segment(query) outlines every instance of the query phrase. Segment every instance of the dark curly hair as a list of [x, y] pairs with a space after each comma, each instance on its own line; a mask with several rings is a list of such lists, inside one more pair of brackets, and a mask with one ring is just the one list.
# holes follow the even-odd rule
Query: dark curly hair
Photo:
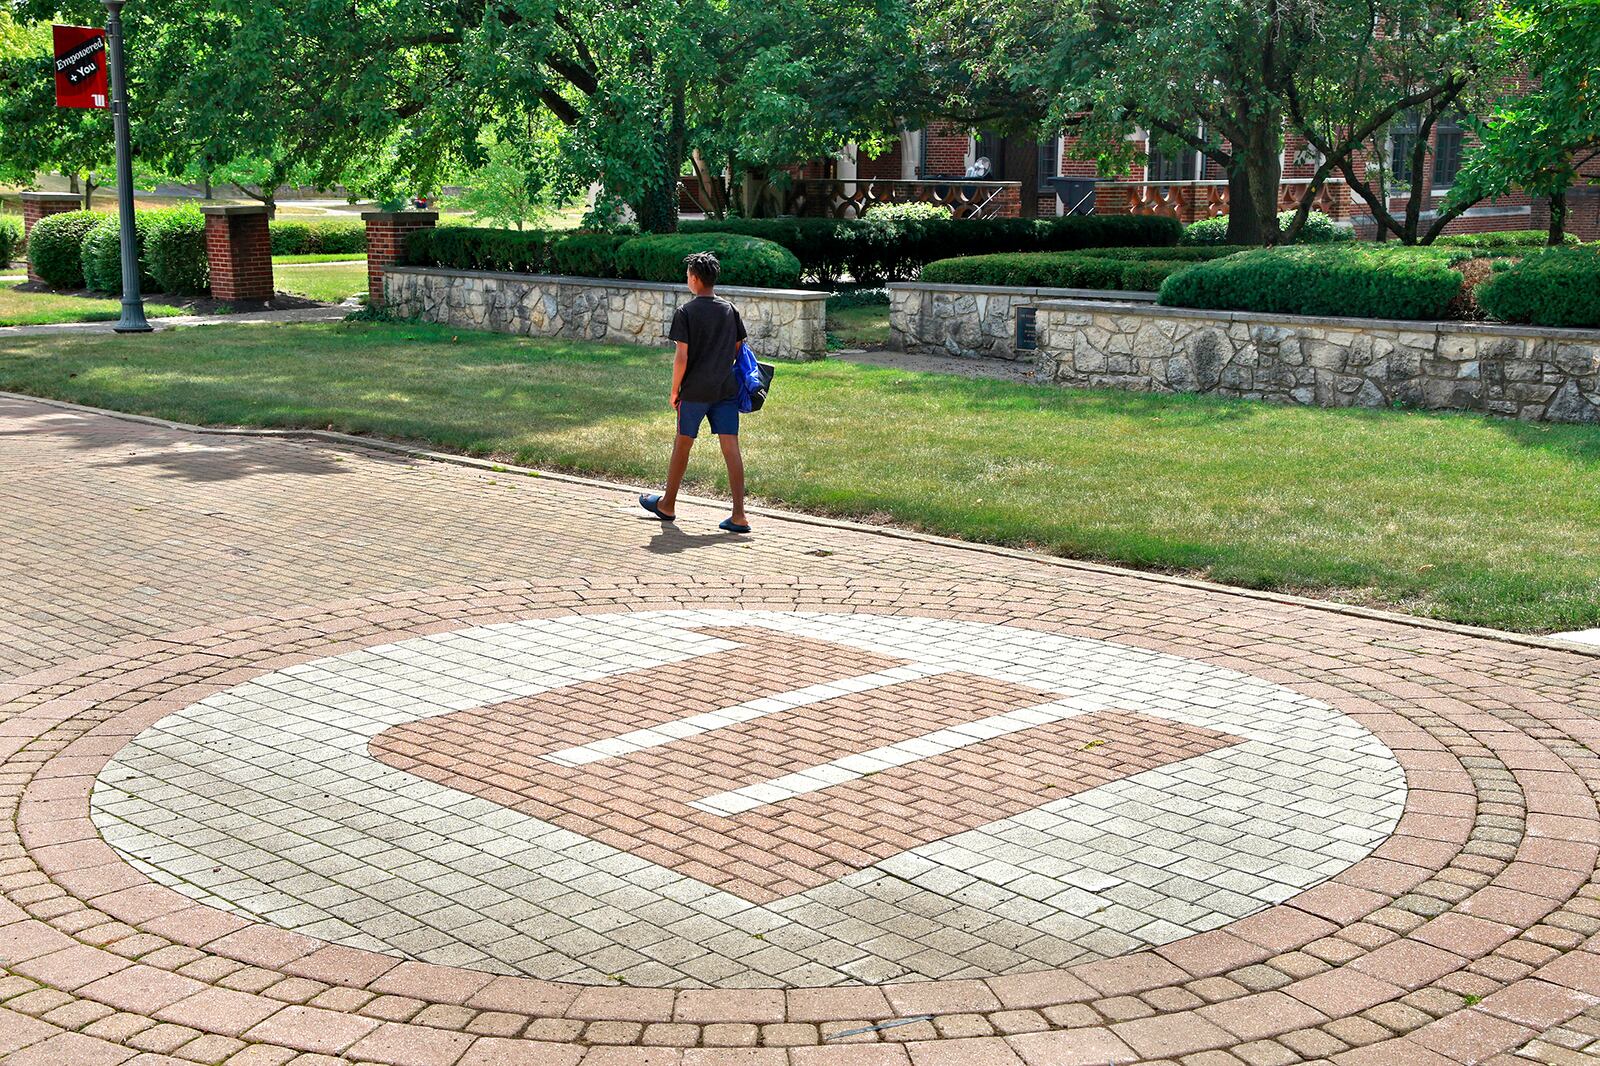
[[707, 286], [715, 286], [720, 275], [720, 262], [714, 253], [709, 251], [704, 251], [691, 254], [685, 257], [684, 262], [689, 272]]

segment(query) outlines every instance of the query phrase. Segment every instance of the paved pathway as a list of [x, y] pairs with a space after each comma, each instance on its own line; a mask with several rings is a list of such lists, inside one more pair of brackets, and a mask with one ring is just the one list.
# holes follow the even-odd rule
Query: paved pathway
[[[183, 327], [222, 324], [250, 324], [318, 322], [341, 321], [356, 309], [355, 305], [331, 304], [278, 310], [219, 314], [152, 317], [147, 320], [156, 331]], [[66, 333], [113, 333], [115, 321], [57, 323], [40, 325], [0, 327], [0, 341], [9, 336]]]
[[622, 490], [303, 441], [206, 435], [0, 397], [0, 967], [0, 1056], [9, 1064], [169, 1062], [764, 1066], [1155, 1063], [1212, 1066], [1577, 1063], [1600, 1057], [1599, 657], [1581, 650], [766, 514], [749, 538], [715, 534], [716, 508], [686, 503], [676, 529], [641, 519]]

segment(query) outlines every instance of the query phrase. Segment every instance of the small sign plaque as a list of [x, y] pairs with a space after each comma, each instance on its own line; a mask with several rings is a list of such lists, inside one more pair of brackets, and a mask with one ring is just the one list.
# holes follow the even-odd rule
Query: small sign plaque
[[108, 108], [108, 83], [105, 32], [102, 28], [59, 25], [53, 25], [53, 33], [57, 107], [100, 109]]

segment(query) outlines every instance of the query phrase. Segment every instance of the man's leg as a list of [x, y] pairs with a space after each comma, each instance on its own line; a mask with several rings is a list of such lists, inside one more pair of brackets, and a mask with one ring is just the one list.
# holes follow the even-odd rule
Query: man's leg
[[748, 525], [745, 513], [745, 498], [744, 469], [738, 434], [720, 434], [719, 440], [727, 468], [730, 493], [732, 497], [732, 519], [737, 525]]
[[670, 461], [666, 487], [658, 506], [661, 513], [668, 516], [675, 516], [677, 495], [686, 472], [695, 437], [681, 434], [676, 437]]

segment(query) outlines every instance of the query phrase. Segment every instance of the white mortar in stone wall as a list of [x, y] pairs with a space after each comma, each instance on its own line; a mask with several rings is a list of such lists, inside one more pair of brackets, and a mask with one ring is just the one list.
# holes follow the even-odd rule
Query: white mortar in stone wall
[[1038, 304], [1038, 381], [1072, 386], [1164, 392], [1193, 392], [1330, 407], [1403, 405], [1431, 409], [1478, 410], [1533, 421], [1600, 423], [1600, 332], [1453, 321], [1436, 322], [1273, 315], [1062, 299]]
[[[384, 278], [385, 305], [397, 315], [458, 326], [518, 334], [665, 346], [673, 312], [692, 296], [684, 285], [609, 279], [450, 270], [441, 268], [389, 267]], [[822, 359], [826, 354], [825, 309], [827, 292], [719, 286], [718, 294], [737, 307], [750, 335], [748, 341], [758, 357], [791, 360]]]

